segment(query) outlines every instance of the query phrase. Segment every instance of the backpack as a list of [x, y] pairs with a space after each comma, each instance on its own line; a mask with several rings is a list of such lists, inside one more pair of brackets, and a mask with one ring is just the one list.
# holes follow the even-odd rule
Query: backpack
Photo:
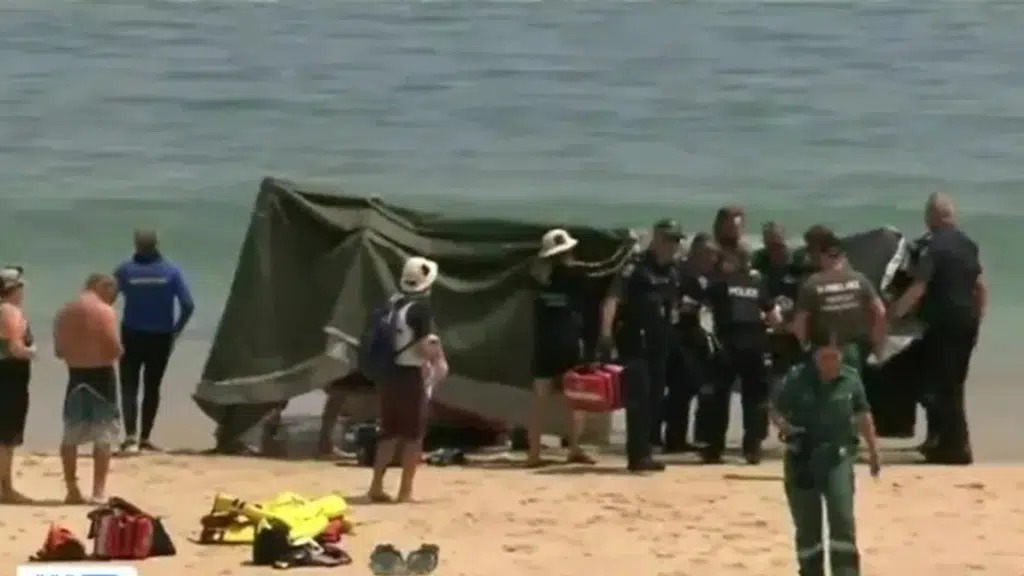
[[387, 302], [372, 310], [360, 343], [358, 359], [358, 371], [376, 384], [386, 384], [393, 376], [397, 368], [396, 357], [414, 344], [412, 342], [396, 350], [397, 322], [400, 312], [412, 304], [409, 299], [400, 296], [390, 298]]
[[155, 556], [171, 556], [176, 554], [176, 550], [160, 520], [148, 514], [125, 500], [114, 497], [106, 504], [90, 512], [88, 516], [90, 523], [88, 538], [93, 539], [93, 557], [97, 559], [128, 560], [149, 558]]
[[97, 559], [120, 559], [127, 560], [148, 558], [151, 554], [153, 533], [153, 524], [151, 518], [146, 516], [127, 513], [113, 513], [100, 516], [94, 521], [93, 528], [94, 545], [93, 552], [93, 557]]

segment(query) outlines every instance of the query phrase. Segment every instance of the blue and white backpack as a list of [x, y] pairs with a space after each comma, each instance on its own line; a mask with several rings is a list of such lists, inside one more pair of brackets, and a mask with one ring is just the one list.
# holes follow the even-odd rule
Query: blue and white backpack
[[413, 303], [410, 299], [400, 295], [392, 297], [385, 303], [372, 310], [361, 339], [358, 357], [358, 370], [375, 384], [387, 384], [398, 370], [397, 357], [415, 342], [411, 342], [401, 348], [397, 348], [398, 322], [399, 314]]

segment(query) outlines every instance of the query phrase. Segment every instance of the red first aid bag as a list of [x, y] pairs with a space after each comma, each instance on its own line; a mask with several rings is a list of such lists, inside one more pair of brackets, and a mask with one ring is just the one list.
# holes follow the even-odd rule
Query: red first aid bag
[[597, 366], [580, 366], [570, 371], [564, 375], [562, 383], [563, 392], [571, 409], [588, 412], [599, 413], [611, 412], [622, 407], [621, 384], [622, 367], [610, 363]]
[[150, 557], [153, 544], [153, 518], [143, 515], [120, 513], [111, 513], [97, 517], [94, 521], [94, 543], [93, 556], [98, 559], [118, 559], [122, 560], [143, 559]]

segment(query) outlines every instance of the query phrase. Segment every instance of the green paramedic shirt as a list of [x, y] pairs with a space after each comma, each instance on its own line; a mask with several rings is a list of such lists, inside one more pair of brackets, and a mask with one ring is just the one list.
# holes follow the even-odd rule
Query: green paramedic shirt
[[856, 418], [870, 410], [863, 384], [856, 370], [844, 365], [837, 379], [829, 383], [821, 382], [812, 361], [793, 369], [785, 379], [776, 396], [775, 409], [790, 426], [805, 430], [815, 447], [829, 444], [852, 451], [856, 446], [858, 436]]

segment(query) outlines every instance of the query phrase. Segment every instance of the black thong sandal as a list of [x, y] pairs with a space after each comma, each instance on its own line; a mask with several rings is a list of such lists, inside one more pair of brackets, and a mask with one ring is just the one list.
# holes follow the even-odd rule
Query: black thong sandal
[[439, 546], [431, 544], [422, 544], [419, 549], [409, 553], [406, 558], [405, 563], [409, 574], [416, 575], [426, 575], [430, 574], [436, 570], [439, 560]]
[[390, 544], [379, 544], [374, 549], [370, 556], [370, 568], [372, 573], [376, 576], [400, 576], [406, 574], [406, 563], [400, 551]]

